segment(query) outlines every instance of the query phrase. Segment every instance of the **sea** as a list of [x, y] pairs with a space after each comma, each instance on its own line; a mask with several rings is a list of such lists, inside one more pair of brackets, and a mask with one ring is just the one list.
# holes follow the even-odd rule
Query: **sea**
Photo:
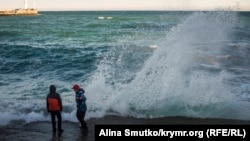
[[20, 120], [28, 123], [39, 121], [50, 121], [50, 116], [46, 108], [46, 97], [49, 92], [49, 85], [54, 84], [62, 99], [63, 105], [62, 117], [64, 121], [76, 122], [76, 114], [75, 94], [71, 87], [75, 84], [79, 84], [85, 91], [88, 109], [86, 115], [86, 119], [95, 118], [101, 118], [107, 115], [117, 115], [123, 117], [145, 118], [147, 119], [163, 117], [220, 118], [225, 119], [250, 120], [250, 12], [241, 12], [219, 10], [221, 11], [42, 11], [36, 16], [0, 16], [0, 125], [5, 125], [15, 120]]

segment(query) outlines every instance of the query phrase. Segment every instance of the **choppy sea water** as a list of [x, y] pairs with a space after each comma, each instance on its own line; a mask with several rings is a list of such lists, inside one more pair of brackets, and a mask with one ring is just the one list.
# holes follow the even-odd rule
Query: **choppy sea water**
[[3, 125], [12, 120], [39, 121], [51, 120], [46, 110], [46, 96], [49, 91], [49, 84], [55, 84], [63, 100], [63, 120], [76, 121], [74, 94], [71, 88], [73, 84], [78, 83], [85, 89], [88, 107], [87, 118], [100, 117], [110, 114], [125, 116], [152, 118], [158, 117], [181, 116], [187, 117], [237, 119], [250, 120], [250, 12], [242, 12], [221, 11], [213, 12], [171, 12], [133, 11], [96, 12], [42, 12], [37, 16], [16, 16], [0, 17], [0, 124]]

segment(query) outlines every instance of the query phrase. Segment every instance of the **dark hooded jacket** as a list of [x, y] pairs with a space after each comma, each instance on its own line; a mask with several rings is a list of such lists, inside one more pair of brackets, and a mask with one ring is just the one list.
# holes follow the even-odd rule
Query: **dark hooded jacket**
[[86, 112], [87, 108], [86, 101], [87, 99], [84, 94], [85, 93], [84, 89], [81, 88], [77, 91], [76, 92], [75, 98], [76, 96], [77, 109], [82, 111], [85, 112]]
[[56, 87], [53, 85], [51, 85], [50, 88], [50, 92], [47, 96], [47, 101], [46, 99], [47, 103], [46, 101], [47, 105], [47, 110], [48, 112], [57, 111], [62, 111], [62, 103], [60, 95], [56, 92]]

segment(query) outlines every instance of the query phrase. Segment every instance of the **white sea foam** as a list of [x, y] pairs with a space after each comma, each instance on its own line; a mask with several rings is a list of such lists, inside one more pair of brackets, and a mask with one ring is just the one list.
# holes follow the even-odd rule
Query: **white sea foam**
[[[142, 117], [151, 118], [163, 116], [182, 116], [227, 118], [238, 119], [250, 119], [249, 102], [249, 92], [248, 83], [242, 83], [230, 82], [231, 79], [235, 79], [235, 74], [231, 73], [223, 63], [234, 56], [224, 51], [225, 47], [235, 48], [245, 53], [239, 49], [245, 49], [249, 46], [242, 43], [232, 43], [228, 36], [237, 21], [237, 15], [222, 12], [216, 13], [202, 12], [198, 12], [191, 15], [181, 23], [166, 31], [166, 35], [161, 38], [153, 38], [144, 35], [159, 33], [159, 31], [155, 32], [147, 32], [136, 29], [125, 28], [119, 29], [123, 32], [129, 32], [129, 36], [123, 35], [107, 41], [113, 45], [109, 52], [104, 51], [99, 54], [101, 61], [94, 62], [97, 68], [90, 71], [91, 79], [87, 79], [83, 77], [78, 77], [82, 72], [84, 67], [89, 67], [85, 63], [77, 70], [73, 69], [75, 64], [81, 62], [83, 59], [73, 60], [73, 57], [81, 57], [82, 53], [86, 53], [85, 49], [79, 53], [75, 48], [86, 48], [85, 44], [76, 42], [70, 39], [64, 42], [60, 39], [55, 41], [50, 39], [44, 43], [31, 43], [21, 40], [14, 42], [9, 42], [7, 39], [3, 44], [26, 46], [33, 48], [40, 48], [52, 53], [44, 65], [56, 65], [61, 63], [66, 58], [70, 60], [66, 69], [55, 68], [51, 69], [40, 65], [44, 63], [40, 56], [27, 62], [35, 63], [22, 73], [1, 74], [0, 125], [4, 125], [13, 120], [22, 120], [26, 122], [50, 120], [49, 113], [47, 113], [45, 100], [48, 92], [48, 88], [50, 84], [56, 84], [59, 93], [61, 93], [64, 107], [62, 115], [64, 120], [76, 122], [75, 109], [74, 93], [71, 88], [74, 83], [79, 83], [86, 91], [88, 110], [85, 118], [101, 117], [109, 113], [127, 116]], [[61, 57], [63, 54], [56, 54], [52, 49], [60, 49], [63, 48], [70, 48], [68, 56]], [[233, 71], [247, 72], [249, 70], [246, 66], [239, 68], [236, 66], [230, 66]], [[4, 63], [16, 63], [8, 57], [2, 59]], [[103, 43], [87, 43], [91, 47], [95, 45], [103, 45]], [[17, 63], [21, 63], [24, 60], [17, 58]], [[231, 87], [228, 83], [234, 83], [235, 87]], [[238, 80], [247, 82], [247, 78]], [[157, 47], [152, 50], [148, 47]], [[36, 65], [41, 68], [36, 70]], [[29, 53], [30, 49], [24, 53]], [[88, 56], [93, 56], [93, 54], [88, 54]], [[61, 60], [53, 59], [57, 57]], [[151, 57], [143, 57], [147, 55]]]
[[241, 107], [250, 104], [238, 101], [238, 97], [231, 92], [229, 86], [225, 83], [225, 79], [232, 77], [231, 74], [223, 70], [217, 73], [195, 69], [196, 63], [200, 61], [195, 56], [201, 52], [207, 52], [215, 55], [217, 59], [213, 60], [217, 67], [221, 70], [221, 59], [226, 59], [228, 55], [223, 56], [221, 50], [229, 39], [227, 35], [231, 32], [230, 29], [236, 24], [236, 15], [227, 12], [209, 13], [198, 12], [190, 16], [181, 24], [173, 28], [167, 35], [165, 40], [158, 43], [161, 47], [156, 49], [154, 53], [145, 63], [142, 69], [136, 74], [134, 79], [130, 83], [124, 84], [117, 83], [110, 85], [109, 78], [113, 71], [112, 65], [109, 65], [109, 60], [100, 65], [98, 70], [87, 88], [91, 94], [89, 97], [89, 105], [90, 109], [89, 114], [94, 115], [109, 112], [138, 117], [179, 116], [205, 117], [246, 119], [250, 119], [250, 114], [245, 114], [250, 111], [246, 109], [242, 110]]
[[110, 20], [114, 18], [109, 16], [107, 17], [101, 16], [97, 18], [100, 20], [104, 20], [105, 19]]

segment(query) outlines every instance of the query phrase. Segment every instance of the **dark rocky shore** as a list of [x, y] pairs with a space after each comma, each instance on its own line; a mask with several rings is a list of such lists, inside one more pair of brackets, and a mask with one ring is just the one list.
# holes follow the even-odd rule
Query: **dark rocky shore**
[[3, 141], [51, 141], [55, 140], [56, 141], [60, 140], [69, 141], [95, 141], [95, 125], [112, 124], [126, 124], [139, 125], [143, 124], [154, 125], [177, 125], [175, 124], [182, 125], [201, 125], [214, 124], [219, 125], [223, 124], [234, 125], [250, 125], [250, 121], [240, 120], [218, 119], [201, 119], [197, 118], [175, 117], [167, 117], [150, 119], [136, 118], [127, 117], [113, 116], [107, 116], [102, 118], [95, 118], [87, 120], [87, 122], [89, 129], [88, 135], [84, 136], [81, 132], [78, 123], [74, 122], [63, 121], [63, 125], [64, 131], [62, 134], [57, 134], [54, 136], [51, 131], [51, 122], [34, 122], [26, 124], [22, 121], [13, 121], [9, 124], [5, 126], [0, 126], [0, 140]]

